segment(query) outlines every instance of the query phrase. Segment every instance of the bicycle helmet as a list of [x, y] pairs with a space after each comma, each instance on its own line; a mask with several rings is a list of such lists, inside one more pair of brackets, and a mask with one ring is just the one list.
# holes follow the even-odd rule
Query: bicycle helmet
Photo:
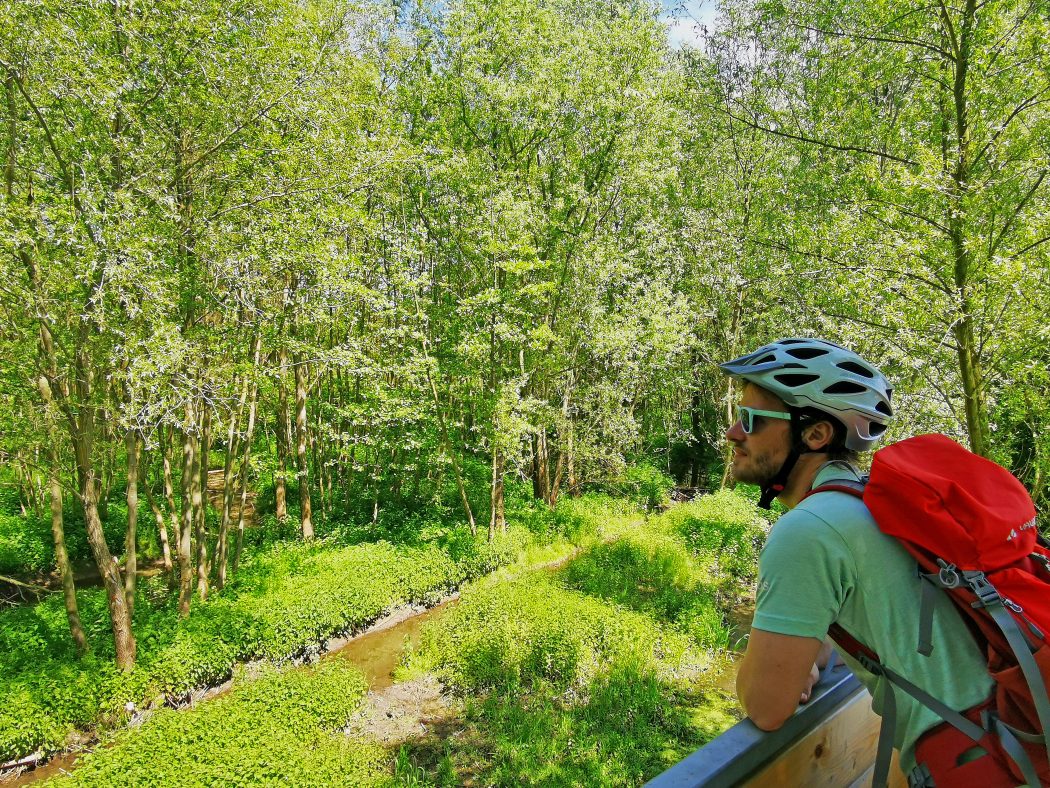
[[788, 338], [766, 345], [751, 353], [719, 365], [721, 370], [730, 376], [753, 383], [775, 394], [791, 408], [811, 407], [832, 416], [847, 428], [845, 447], [858, 452], [869, 451], [884, 433], [893, 416], [891, 403], [892, 389], [882, 373], [855, 353], [831, 342], [812, 338]]

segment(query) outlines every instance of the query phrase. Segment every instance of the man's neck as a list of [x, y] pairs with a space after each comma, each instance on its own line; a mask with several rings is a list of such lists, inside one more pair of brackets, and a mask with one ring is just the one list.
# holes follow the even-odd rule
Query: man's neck
[[811, 489], [819, 469], [828, 461], [828, 455], [822, 452], [802, 454], [788, 478], [784, 491], [776, 497], [788, 510], [795, 507]]

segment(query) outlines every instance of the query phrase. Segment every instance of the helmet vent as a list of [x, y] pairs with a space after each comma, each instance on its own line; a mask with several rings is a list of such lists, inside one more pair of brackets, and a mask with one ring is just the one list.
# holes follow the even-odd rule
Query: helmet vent
[[871, 422], [868, 427], [869, 434], [873, 437], [876, 437], [884, 433], [887, 428], [887, 425], [876, 423], [878, 422]]
[[827, 355], [829, 351], [824, 349], [809, 347], [799, 347], [789, 349], [785, 352], [798, 359], [806, 360], [822, 356]]
[[823, 389], [825, 394], [841, 394], [845, 395], [854, 394], [865, 394], [868, 390], [866, 387], [856, 383], [848, 381], [838, 381]]
[[785, 374], [778, 374], [774, 376], [775, 380], [788, 387], [793, 388], [804, 386], [819, 379], [820, 375], [797, 373], [789, 373]]
[[844, 361], [837, 364], [838, 368], [848, 371], [866, 378], [873, 379], [875, 376], [872, 371], [852, 361]]
[[754, 365], [762, 364], [770, 362], [776, 361], [776, 356], [772, 354], [769, 354], [753, 362]]
[[878, 412], [882, 413], [890, 418], [892, 416], [892, 412], [890, 408], [886, 403], [880, 401], [876, 403], [875, 408]]

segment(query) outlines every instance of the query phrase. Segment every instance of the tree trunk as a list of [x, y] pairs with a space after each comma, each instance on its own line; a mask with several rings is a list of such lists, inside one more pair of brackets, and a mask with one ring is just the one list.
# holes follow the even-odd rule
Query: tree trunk
[[[72, 439], [77, 460], [79, 484], [79, 497], [83, 505], [88, 541], [104, 585], [112, 624], [117, 668], [123, 671], [132, 670], [135, 660], [135, 642], [125, 596], [124, 584], [117, 560], [110, 552], [107, 546], [98, 507], [99, 485], [94, 466], [93, 449], [94, 429], [94, 408], [86, 402], [88, 396], [81, 396], [80, 411], [71, 424]], [[77, 386], [90, 387], [90, 375], [84, 353], [79, 351], [77, 367], [82, 377]]]
[[290, 439], [289, 430], [288, 402], [285, 381], [286, 355], [285, 351], [282, 347], [278, 353], [278, 408], [276, 430], [275, 428], [278, 459], [278, 468], [275, 480], [276, 516], [281, 521], [287, 518], [287, 491], [286, 482], [288, 463], [288, 451]]
[[[249, 409], [248, 422], [244, 442], [244, 451], [238, 475], [240, 487], [240, 504], [238, 516], [237, 535], [232, 570], [235, 574], [238, 567], [243, 545], [247, 499], [247, 486], [254, 430], [256, 421], [258, 401], [258, 387], [253, 378], [252, 390], [249, 402]], [[257, 335], [255, 354], [256, 367], [258, 367], [261, 343]]]
[[185, 425], [183, 440], [182, 486], [182, 514], [180, 522], [178, 552], [179, 570], [179, 596], [178, 607], [180, 617], [188, 617], [193, 587], [192, 570], [192, 535], [200, 496], [196, 437], [197, 419], [195, 409], [191, 400], [187, 400], [184, 413]]
[[[245, 376], [236, 411], [231, 415], [226, 445], [223, 479], [223, 499], [219, 531], [215, 553], [216, 579], [216, 588], [221, 590], [224, 586], [227, 569], [227, 550], [229, 526], [231, 521], [235, 479], [233, 472], [234, 458], [239, 451], [237, 431], [246, 401], [250, 385], [249, 378]], [[259, 344], [257, 338], [253, 345]]]
[[49, 484], [52, 533], [54, 542], [56, 563], [61, 578], [66, 612], [71, 635], [79, 655], [87, 653], [90, 649], [79, 615], [73, 575], [65, 542], [62, 493], [60, 474], [60, 463], [56, 445], [53, 441], [48, 451], [49, 463]]
[[303, 539], [308, 540], [314, 539], [314, 530], [312, 520], [312, 508], [309, 467], [307, 452], [308, 437], [307, 432], [307, 406], [306, 402], [307, 390], [305, 365], [299, 356], [293, 357], [295, 389], [295, 422], [296, 450], [298, 470], [297, 479], [298, 479]]
[[968, 197], [971, 185], [970, 154], [971, 141], [967, 78], [977, 12], [977, 0], [966, 0], [959, 29], [959, 49], [954, 61], [952, 96], [954, 108], [956, 142], [955, 151], [956, 156], [951, 168], [951, 186], [948, 191], [948, 232], [953, 254], [954, 281], [959, 312], [953, 324], [964, 398], [964, 408], [971, 451], [987, 457], [991, 449], [980, 345], [974, 337], [973, 317], [979, 311], [973, 302], [971, 279], [972, 269], [972, 250], [967, 241]]
[[127, 520], [124, 588], [129, 618], [133, 618], [136, 587], [137, 557], [138, 476], [139, 472], [139, 443], [135, 430], [128, 430], [126, 436], [127, 460], [127, 491], [126, 496], [128, 511]]
[[569, 495], [575, 497], [579, 491], [579, 485], [576, 470], [575, 448], [574, 441], [574, 426], [570, 420], [567, 432], [566, 441], [567, 487]]
[[488, 538], [490, 542], [494, 539], [497, 529], [501, 532], [506, 532], [504, 470], [505, 460], [503, 450], [493, 440], [492, 463], [492, 477], [490, 499], [491, 506]]
[[209, 501], [208, 496], [209, 456], [211, 437], [211, 409], [205, 403], [201, 416], [201, 440], [197, 454], [198, 462], [197, 468], [199, 493], [196, 510], [197, 572], [197, 589], [199, 597], [203, 601], [207, 599], [209, 588], [208, 543], [207, 525], [206, 520]]
[[[144, 475], [144, 489], [147, 501], [156, 521], [158, 532], [158, 537], [162, 553], [163, 568], [166, 576], [170, 577], [173, 570], [168, 529], [166, 515], [156, 500], [151, 488], [147, 471]], [[143, 466], [148, 468], [148, 463], [142, 462]]]
[[444, 446], [450, 457], [452, 463], [458, 490], [472, 536], [477, 534], [477, 526], [466, 491], [461, 467], [458, 456], [451, 444], [448, 430], [436, 387], [428, 367], [427, 374], [435, 406], [439, 426], [439, 430], [443, 440]]
[[534, 496], [538, 499], [545, 501], [549, 500], [550, 489], [548, 449], [547, 444], [546, 428], [541, 426], [532, 437], [533, 459], [533, 476]]
[[[172, 440], [174, 433], [174, 428], [170, 428], [166, 431], [163, 426], [159, 430], [159, 436], [162, 459], [162, 473], [165, 499], [171, 520], [171, 532], [175, 535], [177, 540], [181, 538], [179, 510], [175, 503], [172, 470], [173, 462], [171, 454]], [[175, 578], [174, 571], [168, 570], [171, 571], [169, 582], [174, 586]]]

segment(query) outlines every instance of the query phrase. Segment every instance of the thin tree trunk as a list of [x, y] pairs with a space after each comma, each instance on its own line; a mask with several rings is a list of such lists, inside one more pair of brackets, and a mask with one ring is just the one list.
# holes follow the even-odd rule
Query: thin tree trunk
[[489, 541], [494, 540], [497, 529], [501, 532], [506, 532], [505, 507], [504, 464], [504, 454], [501, 448], [493, 440], [492, 463], [492, 476], [490, 500], [490, 518], [488, 534]]
[[[170, 577], [173, 571], [169, 537], [166, 515], [156, 500], [151, 488], [148, 477], [148, 472], [144, 476], [144, 489], [147, 501], [156, 521], [158, 532], [158, 538], [161, 546], [163, 567], [165, 574]], [[144, 467], [148, 467], [148, 463], [143, 462]]]
[[137, 557], [138, 476], [139, 472], [139, 443], [135, 430], [128, 430], [126, 436], [127, 460], [127, 491], [126, 496], [128, 511], [127, 520], [124, 588], [129, 617], [133, 617], [136, 587]]
[[182, 486], [182, 514], [180, 524], [178, 549], [179, 573], [179, 598], [178, 607], [180, 617], [188, 617], [190, 610], [190, 605], [193, 587], [192, 572], [192, 534], [196, 518], [196, 509], [199, 505], [199, 475], [197, 471], [197, 442], [194, 434], [197, 426], [197, 419], [193, 402], [188, 399], [185, 405], [184, 417], [186, 425], [183, 440]]
[[568, 425], [566, 438], [567, 488], [570, 496], [576, 496], [579, 491], [579, 486], [576, 471], [575, 445], [574, 442], [574, 424], [570, 421]]
[[49, 477], [51, 520], [52, 532], [54, 542], [56, 562], [61, 577], [65, 605], [70, 632], [78, 654], [82, 655], [88, 652], [90, 648], [80, 619], [73, 575], [65, 542], [62, 493], [60, 478], [60, 467], [57, 448], [52, 446], [49, 451], [50, 468]]
[[[249, 405], [248, 423], [244, 441], [244, 451], [238, 475], [240, 487], [240, 504], [238, 516], [237, 536], [233, 560], [232, 572], [236, 573], [242, 552], [244, 531], [246, 523], [247, 486], [253, 438], [256, 421], [258, 401], [258, 387], [253, 376], [253, 381]], [[255, 354], [256, 368], [259, 361], [261, 344], [257, 334]]]
[[427, 376], [434, 402], [439, 425], [439, 430], [444, 442], [445, 448], [449, 455], [452, 462], [457, 486], [468, 522], [472, 536], [477, 534], [477, 528], [475, 520], [466, 491], [461, 467], [458, 456], [452, 446], [436, 387], [428, 366]]
[[287, 492], [286, 481], [288, 465], [288, 451], [290, 439], [289, 433], [288, 402], [285, 381], [286, 353], [283, 347], [278, 351], [278, 408], [276, 430], [275, 428], [278, 459], [278, 469], [275, 481], [276, 517], [280, 520], [287, 519]]
[[955, 123], [955, 159], [951, 167], [947, 226], [953, 254], [954, 281], [960, 314], [953, 323], [964, 401], [964, 408], [971, 451], [987, 457], [991, 448], [980, 346], [974, 335], [973, 317], [978, 310], [974, 303], [971, 281], [972, 269], [972, 251], [967, 241], [968, 198], [971, 182], [970, 145], [971, 141], [967, 79], [977, 14], [977, 0], [966, 0], [959, 28], [959, 49], [955, 58], [952, 89]]
[[[165, 499], [171, 520], [171, 532], [178, 541], [181, 537], [179, 510], [174, 499], [174, 487], [172, 473], [173, 460], [171, 455], [172, 439], [174, 432], [174, 428], [165, 429], [162, 425], [159, 431], [159, 437], [162, 460], [162, 474]], [[172, 572], [169, 577], [170, 584], [174, 585], [176, 577], [173, 570], [168, 570]]]
[[295, 426], [298, 472], [297, 476], [299, 488], [303, 539], [310, 540], [314, 538], [314, 529], [312, 521], [312, 506], [309, 467], [307, 452], [307, 393], [306, 374], [304, 362], [297, 356], [293, 356], [295, 390]]
[[211, 409], [205, 403], [201, 416], [201, 442], [197, 453], [198, 463], [197, 469], [199, 493], [196, 510], [197, 568], [197, 592], [202, 601], [207, 599], [209, 588], [208, 541], [206, 518], [209, 500], [208, 495], [209, 455], [211, 436]]
[[[234, 459], [239, 450], [237, 438], [237, 431], [250, 388], [250, 380], [245, 376], [236, 411], [231, 416], [226, 445], [223, 479], [223, 499], [219, 531], [215, 553], [216, 577], [216, 588], [221, 590], [224, 586], [227, 569], [227, 552], [228, 535], [232, 512], [235, 479], [233, 473]], [[257, 338], [253, 345], [258, 343]]]
[[[123, 580], [117, 560], [110, 552], [107, 546], [98, 507], [99, 485], [93, 462], [94, 410], [88, 403], [88, 391], [83, 391], [80, 396], [81, 408], [71, 425], [72, 438], [77, 459], [80, 499], [83, 505], [88, 541], [104, 584], [113, 629], [116, 663], [120, 670], [127, 671], [134, 667], [135, 657], [135, 641], [126, 602]], [[77, 385], [86, 389], [91, 385], [87, 359], [82, 349], [78, 354], [77, 368], [82, 377]]]
[[[49, 427], [48, 466], [48, 478], [52, 534], [54, 543], [56, 564], [62, 581], [64, 600], [71, 636], [75, 644], [78, 655], [84, 655], [90, 648], [80, 619], [73, 575], [65, 542], [62, 489], [61, 484], [61, 464], [57, 444], [57, 436], [53, 427]], [[39, 389], [46, 406], [50, 406], [53, 398], [49, 382], [42, 376], [39, 381]], [[44, 348], [51, 348], [48, 335], [43, 343]]]
[[545, 501], [549, 500], [550, 489], [548, 449], [547, 443], [546, 428], [541, 426], [532, 438], [533, 452], [533, 476], [534, 496], [538, 499]]

